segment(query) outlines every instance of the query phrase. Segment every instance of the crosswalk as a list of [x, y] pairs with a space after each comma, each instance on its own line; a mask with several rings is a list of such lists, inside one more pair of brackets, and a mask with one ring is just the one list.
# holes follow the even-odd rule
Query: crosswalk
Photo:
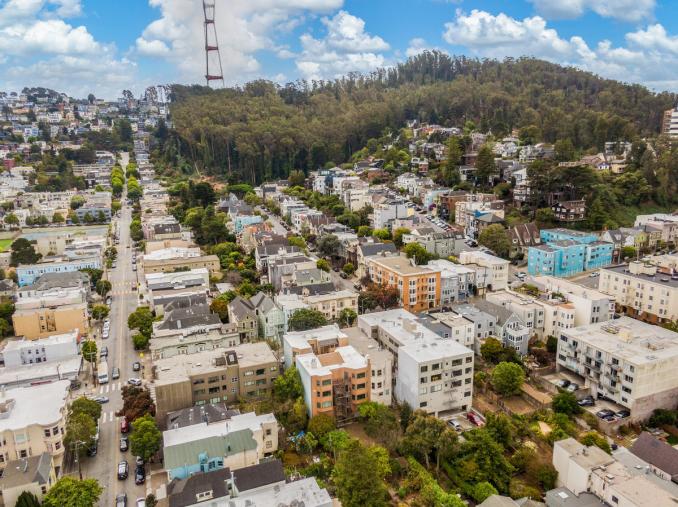
[[127, 290], [113, 290], [108, 293], [110, 295], [116, 296], [133, 294], [137, 294], [137, 291], [133, 291], [129, 289]]
[[102, 384], [99, 388], [98, 394], [103, 395], [103, 394], [107, 394], [110, 392], [120, 391], [122, 386], [122, 382], [118, 382], [116, 383], [111, 383], [103, 385]]
[[102, 411], [102, 414], [100, 418], [100, 424], [114, 423], [118, 421], [119, 419], [120, 418], [115, 415], [115, 411]]

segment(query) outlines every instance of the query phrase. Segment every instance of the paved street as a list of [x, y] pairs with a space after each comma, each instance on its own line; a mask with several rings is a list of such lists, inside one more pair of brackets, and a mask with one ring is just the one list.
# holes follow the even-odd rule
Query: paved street
[[[118, 252], [117, 267], [105, 274], [112, 284], [112, 302], [110, 315], [111, 325], [110, 337], [102, 341], [98, 332], [98, 347], [107, 346], [109, 353], [108, 357], [109, 375], [113, 367], [119, 367], [121, 375], [119, 379], [111, 379], [109, 383], [88, 389], [89, 394], [106, 396], [110, 399], [109, 403], [103, 405], [102, 415], [99, 421], [100, 429], [100, 437], [97, 457], [83, 459], [83, 476], [96, 478], [105, 489], [98, 505], [107, 507], [115, 505], [115, 496], [125, 491], [130, 505], [138, 498], [146, 496], [146, 485], [135, 486], [134, 481], [134, 458], [130, 451], [123, 453], [119, 451], [120, 425], [119, 419], [114, 413], [122, 407], [121, 390], [128, 378], [142, 375], [132, 371], [132, 363], [139, 357], [133, 349], [127, 324], [127, 317], [137, 306], [137, 292], [130, 289], [136, 282], [136, 272], [132, 272], [132, 252], [129, 228], [131, 217], [131, 207], [125, 204], [125, 195], [122, 199], [123, 206], [117, 226], [120, 242], [116, 247]], [[125, 458], [130, 464], [128, 480], [122, 481], [117, 480], [117, 463]], [[123, 154], [121, 164], [124, 169], [129, 159], [127, 154]]]

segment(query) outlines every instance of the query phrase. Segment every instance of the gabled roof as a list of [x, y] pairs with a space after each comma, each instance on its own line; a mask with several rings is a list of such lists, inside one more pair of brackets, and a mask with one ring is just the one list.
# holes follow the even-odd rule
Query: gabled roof
[[670, 475], [674, 481], [678, 480], [678, 450], [667, 443], [657, 439], [647, 432], [642, 432], [638, 438], [630, 449], [632, 453], [641, 459], [651, 464], [657, 468]]
[[390, 253], [396, 253], [397, 249], [393, 243], [365, 243], [358, 246], [361, 252], [363, 257], [377, 255], [383, 252]]
[[251, 303], [255, 308], [255, 309], [261, 312], [266, 313], [274, 309], [278, 309], [277, 305], [272, 298], [263, 292], [259, 292], [249, 299]]
[[515, 313], [502, 306], [491, 302], [486, 300], [477, 300], [472, 303], [475, 307], [482, 311], [495, 317], [496, 317], [498, 325], [503, 326]]
[[255, 309], [252, 303], [248, 300], [246, 300], [239, 296], [238, 296], [228, 305], [229, 313], [235, 316], [239, 320], [245, 319], [248, 315], [254, 317], [254, 313]]
[[256, 489], [271, 484], [286, 481], [284, 470], [281, 460], [272, 460], [235, 470], [224, 468], [205, 473], [200, 473], [183, 480], [174, 479], [168, 484], [167, 488], [169, 507], [185, 507], [197, 503], [197, 495], [207, 491], [212, 491], [211, 499], [223, 498], [228, 495], [227, 482], [233, 477], [236, 489], [240, 492]]

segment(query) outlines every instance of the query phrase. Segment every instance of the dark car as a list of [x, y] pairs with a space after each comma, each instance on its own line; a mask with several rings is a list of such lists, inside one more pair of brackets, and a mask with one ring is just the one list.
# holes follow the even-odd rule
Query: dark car
[[89, 457], [93, 457], [97, 455], [98, 451], [98, 443], [95, 441], [92, 445], [92, 446], [87, 449], [87, 454]]
[[626, 418], [630, 416], [630, 411], [625, 409], [623, 410], [621, 410], [615, 413], [615, 416], [621, 419]]
[[127, 479], [128, 475], [129, 467], [128, 463], [125, 459], [118, 464], [118, 471], [117, 476], [119, 480], [123, 480]]
[[141, 366], [140, 362], [136, 361], [133, 364], [133, 371], [138, 372], [136, 371], [140, 371], [141, 367]]
[[595, 401], [592, 396], [588, 396], [578, 401], [578, 405], [583, 407], [586, 406], [593, 406], [595, 405]]
[[137, 465], [136, 469], [135, 470], [135, 484], [140, 485], [138, 484], [143, 484], [145, 481], [145, 467], [142, 465]]
[[125, 452], [128, 450], [129, 446], [129, 440], [127, 436], [124, 436], [120, 438], [119, 449], [121, 452]]
[[112, 371], [111, 378], [114, 379], [119, 379], [120, 377], [120, 372], [119, 368], [115, 367], [111, 369], [113, 370]]
[[596, 413], [596, 416], [602, 419], [606, 419], [614, 416], [614, 412], [612, 410], [606, 409], [602, 409]]

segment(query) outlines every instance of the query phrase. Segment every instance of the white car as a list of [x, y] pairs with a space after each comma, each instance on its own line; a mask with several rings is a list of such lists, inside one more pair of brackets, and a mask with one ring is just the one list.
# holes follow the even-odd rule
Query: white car
[[141, 386], [142, 384], [142, 380], [138, 378], [132, 378], [128, 379], [127, 383], [134, 386]]
[[108, 329], [104, 329], [102, 332], [102, 338], [104, 339], [108, 339], [110, 335]]

